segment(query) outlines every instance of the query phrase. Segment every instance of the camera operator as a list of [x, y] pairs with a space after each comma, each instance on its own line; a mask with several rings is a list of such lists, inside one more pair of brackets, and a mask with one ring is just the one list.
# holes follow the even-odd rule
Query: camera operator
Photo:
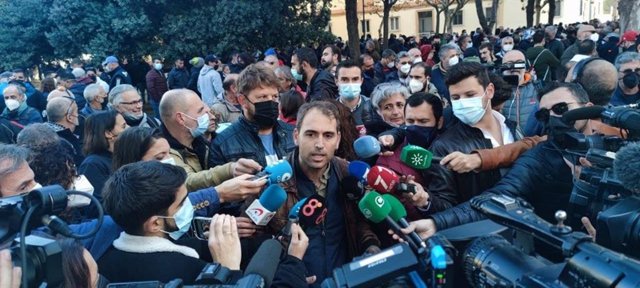
[[504, 67], [512, 68], [502, 71], [502, 75], [508, 83], [514, 86], [511, 98], [503, 105], [502, 113], [506, 118], [517, 123], [517, 126], [520, 130], [525, 128], [530, 118], [530, 114], [535, 113], [535, 108], [538, 103], [537, 96], [539, 92], [526, 68], [526, 56], [519, 50], [512, 50], [505, 53], [502, 62]]
[[[483, 192], [483, 194], [505, 194], [515, 197], [522, 197], [533, 205], [537, 214], [548, 221], [552, 220], [555, 212], [559, 209], [566, 209], [572, 188], [572, 170], [576, 161], [569, 155], [563, 153], [552, 141], [548, 140], [539, 144], [518, 158], [509, 172], [493, 187]], [[540, 104], [541, 110], [536, 113], [539, 120], [544, 122], [546, 127], [560, 133], [571, 131], [577, 131], [586, 135], [593, 134], [589, 120], [578, 120], [572, 128], [560, 121], [560, 116], [570, 110], [592, 105], [589, 101], [585, 91], [578, 84], [552, 83], [541, 94]], [[479, 220], [484, 216], [470, 207], [469, 201], [448, 210], [434, 214], [430, 218], [413, 222], [405, 231], [416, 231], [423, 237], [429, 237], [439, 229], [445, 229]], [[554, 133], [549, 137], [553, 139]]]
[[21, 275], [22, 275], [20, 267], [14, 267], [11, 258], [11, 254], [9, 250], [0, 250], [0, 288], [16, 288], [20, 287], [21, 283]]
[[0, 198], [4, 197], [8, 197], [28, 192], [38, 186], [34, 179], [34, 173], [28, 164], [27, 160], [30, 153], [28, 149], [14, 145], [0, 144]]

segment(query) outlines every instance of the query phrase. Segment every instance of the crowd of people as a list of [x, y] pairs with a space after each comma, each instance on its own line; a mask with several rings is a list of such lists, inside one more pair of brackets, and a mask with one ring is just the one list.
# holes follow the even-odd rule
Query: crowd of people
[[[0, 74], [1, 107], [0, 134], [0, 197], [11, 197], [50, 185], [92, 193], [104, 208], [106, 216], [97, 235], [81, 242], [57, 236], [63, 251], [64, 287], [103, 287], [108, 283], [181, 279], [192, 285], [207, 263], [216, 262], [230, 270], [230, 281], [236, 281], [261, 242], [280, 234], [295, 203], [308, 197], [320, 197], [326, 205], [326, 214], [313, 225], [293, 224], [291, 240], [276, 272], [272, 287], [318, 287], [336, 268], [365, 253], [374, 254], [395, 243], [386, 225], [369, 223], [358, 210], [358, 202], [345, 196], [352, 186], [344, 185], [350, 161], [359, 160], [393, 170], [416, 189], [415, 193], [398, 195], [412, 222], [406, 232], [415, 231], [425, 239], [438, 231], [481, 219], [483, 215], [471, 208], [468, 201], [479, 194], [500, 194], [525, 198], [542, 218], [553, 222], [555, 210], [567, 209], [576, 166], [585, 165], [559, 150], [544, 134], [558, 124], [564, 112], [592, 105], [625, 105], [640, 102], [640, 38], [635, 30], [621, 31], [615, 22], [594, 22], [524, 28], [442, 34], [422, 38], [391, 35], [386, 49], [380, 49], [381, 41], [362, 36], [359, 58], [350, 57], [349, 48], [339, 40], [326, 46], [291, 49], [272, 48], [259, 54], [235, 53], [226, 62], [215, 55], [175, 60], [168, 70], [163, 59], [155, 56], [146, 63], [146, 75], [140, 80], [127, 71], [127, 64], [114, 56], [106, 57], [98, 68], [74, 59], [67, 68], [47, 72], [37, 89], [22, 68]], [[286, 200], [267, 226], [256, 225], [243, 210], [269, 186], [266, 179], [252, 176], [284, 159], [292, 168], [291, 179], [279, 184], [286, 192]], [[89, 231], [97, 224], [95, 203], [87, 206], [71, 202], [61, 216], [76, 231]], [[408, 144], [423, 147], [444, 158], [427, 169], [417, 169], [402, 162], [400, 153]], [[625, 132], [591, 118], [563, 128], [586, 135], [599, 134], [626, 137]], [[365, 134], [377, 138], [385, 152], [360, 160], [352, 144]], [[207, 240], [195, 236], [191, 223], [195, 216], [212, 217]], [[39, 228], [40, 232], [56, 237], [55, 232]], [[0, 261], [9, 257], [3, 250]]]

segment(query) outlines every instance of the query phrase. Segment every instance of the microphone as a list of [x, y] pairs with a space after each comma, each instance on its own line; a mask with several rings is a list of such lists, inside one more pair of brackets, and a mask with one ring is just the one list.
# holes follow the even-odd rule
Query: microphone
[[288, 217], [288, 221], [285, 226], [282, 230], [281, 234], [286, 237], [289, 238], [291, 237], [291, 225], [294, 223], [298, 223], [299, 221], [299, 211], [303, 204], [306, 202], [307, 198], [306, 197], [301, 199], [295, 204], [294, 205], [289, 212]]
[[[382, 196], [386, 203], [390, 204], [391, 210], [389, 215], [392, 219], [398, 223], [400, 227], [405, 228], [409, 227], [410, 225], [406, 220], [407, 212], [400, 200], [390, 194], [384, 194]], [[416, 245], [420, 247], [427, 248], [425, 243], [418, 234], [414, 231], [407, 236], [416, 244]]]
[[253, 180], [258, 179], [262, 177], [267, 176], [268, 184], [273, 184], [278, 183], [285, 182], [291, 179], [293, 173], [292, 168], [289, 162], [285, 160], [279, 160], [279, 161], [271, 165], [266, 166], [262, 171], [258, 173], [252, 178]]
[[316, 194], [306, 198], [305, 202], [300, 206], [298, 214], [298, 222], [303, 228], [307, 227], [316, 226], [323, 222], [326, 216], [327, 210], [324, 197]]
[[379, 141], [375, 137], [367, 135], [368, 136], [363, 136], [355, 140], [353, 144], [353, 147], [356, 154], [360, 159], [365, 159], [373, 157], [379, 154], [381, 150], [381, 147]]
[[370, 165], [362, 161], [357, 160], [349, 163], [348, 168], [348, 170], [349, 174], [354, 176], [359, 179], [359, 181], [364, 185], [368, 184], [367, 183], [367, 174], [368, 174], [370, 170]]
[[252, 204], [247, 208], [246, 213], [253, 222], [257, 225], [264, 226], [272, 219], [276, 212], [283, 204], [286, 201], [287, 197], [286, 193], [283, 188], [276, 184], [272, 184], [264, 190], [259, 198], [254, 200]]
[[568, 111], [562, 115], [562, 121], [566, 123], [575, 122], [573, 121], [579, 120], [590, 119], [594, 119], [601, 118], [601, 114], [605, 111], [605, 108], [601, 106], [590, 106], [588, 107], [584, 107], [575, 109]]
[[632, 143], [621, 148], [615, 155], [615, 159], [613, 162], [613, 168], [615, 175], [621, 183], [623, 187], [637, 195], [640, 191], [640, 169], [638, 169], [640, 156], [640, 144]]
[[265, 240], [251, 259], [244, 273], [245, 276], [239, 279], [236, 285], [238, 287], [271, 287], [283, 250], [279, 242], [273, 239]]
[[[404, 236], [398, 223], [391, 218], [390, 215], [392, 208], [390, 204], [386, 202], [384, 198], [378, 193], [374, 191], [370, 191], [364, 196], [358, 204], [359, 209], [365, 218], [375, 223], [379, 223], [384, 220], [398, 236]], [[405, 239], [415, 251], [419, 251], [418, 244], [414, 243], [413, 239], [406, 239], [405, 235]]]
[[370, 187], [377, 191], [381, 193], [415, 193], [415, 185], [406, 183], [401, 183], [398, 175], [393, 171], [385, 167], [379, 166], [373, 166], [367, 175], [367, 182]]
[[346, 196], [348, 200], [355, 201], [360, 200], [364, 193], [364, 188], [362, 182], [356, 177], [352, 175], [347, 175], [349, 176], [344, 177], [340, 183], [342, 191], [344, 191]]
[[431, 165], [432, 161], [440, 162], [442, 159], [442, 157], [434, 156], [432, 152], [419, 146], [415, 145], [408, 145], [403, 148], [400, 156], [400, 160], [405, 164], [415, 169], [423, 170], [424, 169], [428, 169]]

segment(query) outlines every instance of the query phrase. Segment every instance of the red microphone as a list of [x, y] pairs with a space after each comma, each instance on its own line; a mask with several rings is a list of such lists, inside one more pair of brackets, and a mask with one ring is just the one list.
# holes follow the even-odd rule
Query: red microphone
[[367, 175], [367, 184], [372, 188], [380, 193], [415, 193], [415, 186], [407, 183], [400, 182], [400, 178], [395, 172], [388, 168], [376, 165], [372, 167]]

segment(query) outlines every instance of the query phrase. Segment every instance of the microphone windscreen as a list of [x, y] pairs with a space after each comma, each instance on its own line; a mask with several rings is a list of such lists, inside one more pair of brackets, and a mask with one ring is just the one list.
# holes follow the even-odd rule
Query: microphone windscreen
[[383, 194], [382, 196], [386, 203], [388, 203], [391, 208], [389, 215], [394, 221], [398, 221], [403, 218], [406, 218], [407, 214], [406, 210], [400, 200], [390, 194]]
[[615, 159], [613, 162], [613, 169], [616, 177], [621, 183], [624, 188], [634, 193], [640, 192], [640, 144], [632, 143], [621, 148], [615, 155]]
[[341, 189], [345, 194], [348, 200], [356, 201], [360, 199], [364, 193], [364, 189], [361, 181], [356, 177], [352, 175], [347, 175], [349, 176], [344, 177], [340, 183]]
[[399, 178], [397, 174], [391, 170], [385, 167], [379, 166], [373, 166], [370, 170], [367, 176], [367, 182], [370, 187], [377, 191], [381, 193], [391, 193], [395, 188], [399, 181]]
[[601, 118], [601, 113], [607, 109], [601, 106], [589, 106], [575, 109], [568, 111], [562, 115], [562, 122], [569, 123], [578, 120], [588, 119]]
[[278, 210], [284, 203], [286, 201], [287, 195], [283, 188], [276, 184], [272, 184], [266, 188], [262, 193], [259, 200], [263, 207], [269, 211], [274, 212]]
[[281, 160], [276, 163], [267, 167], [263, 170], [268, 174], [269, 183], [279, 183], [288, 181], [292, 176], [292, 168], [289, 162], [285, 160]]
[[307, 197], [305, 202], [300, 209], [298, 213], [299, 224], [304, 228], [319, 225], [324, 219], [326, 215], [327, 210], [324, 197], [317, 194]]
[[289, 219], [296, 218], [296, 219], [299, 218], [299, 212], [303, 204], [306, 202], [307, 198], [306, 197], [301, 199], [290, 209], [288, 216]]
[[370, 158], [379, 154], [381, 150], [380, 143], [375, 137], [366, 135], [368, 136], [363, 136], [355, 140], [353, 146], [356, 154], [359, 158], [364, 159]]
[[389, 215], [391, 208], [384, 200], [384, 199], [378, 192], [372, 191], [365, 194], [358, 204], [359, 209], [364, 216], [369, 220], [375, 223], [380, 223]]
[[413, 145], [408, 145], [403, 148], [400, 156], [400, 160], [407, 165], [413, 168], [418, 169], [427, 169], [431, 166], [431, 162], [433, 158], [433, 153], [430, 151], [419, 146]]
[[349, 174], [354, 176], [359, 179], [359, 180], [365, 184], [366, 184], [366, 178], [368, 173], [370, 169], [370, 166], [366, 163], [362, 161], [357, 160], [349, 163], [348, 168]]
[[261, 244], [257, 251], [251, 259], [244, 273], [245, 276], [252, 275], [258, 275], [263, 278], [265, 285], [264, 287], [271, 287], [272, 282], [279, 264], [281, 255], [283, 251], [282, 245], [276, 239], [268, 239]]

